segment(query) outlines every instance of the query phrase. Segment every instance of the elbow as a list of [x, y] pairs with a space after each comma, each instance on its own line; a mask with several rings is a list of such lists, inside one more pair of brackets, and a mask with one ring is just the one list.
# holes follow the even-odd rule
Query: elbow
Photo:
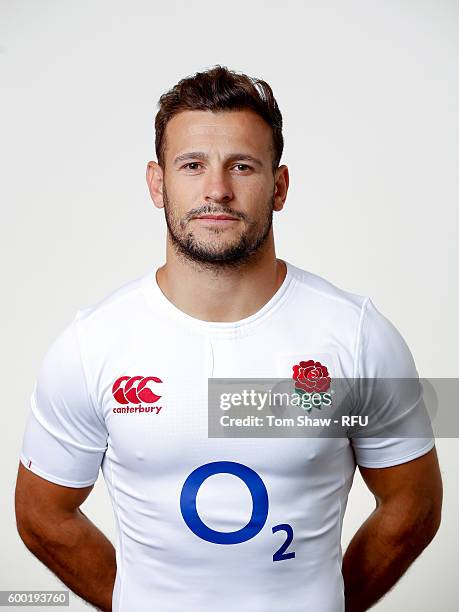
[[32, 522], [26, 510], [22, 508], [18, 508], [16, 505], [16, 512], [15, 510], [16, 520], [16, 526], [18, 534], [21, 539], [27, 548], [32, 552], [36, 551], [37, 545], [37, 535]]
[[438, 507], [435, 505], [428, 511], [425, 520], [423, 524], [423, 529], [425, 532], [429, 543], [434, 538], [438, 531], [440, 527], [441, 523], [441, 503]]
[[380, 505], [378, 509], [381, 517], [379, 528], [380, 535], [394, 546], [404, 549], [410, 548], [415, 557], [426, 548], [436, 535], [441, 525], [442, 495], [422, 500], [410, 498], [402, 498], [398, 497]]
[[410, 547], [418, 554], [427, 547], [434, 538], [440, 528], [441, 522], [441, 499], [418, 504], [414, 507], [406, 508], [400, 513], [399, 518], [398, 528], [396, 528], [398, 539]]
[[24, 491], [17, 487], [15, 494], [15, 514], [17, 533], [25, 545], [34, 554], [39, 547], [40, 537], [40, 521], [36, 519], [40, 514], [37, 510], [33, 501], [29, 499], [30, 496], [26, 495]]
[[439, 530], [441, 522], [441, 517], [434, 512], [430, 513], [424, 521], [412, 526], [407, 535], [411, 537], [414, 546], [422, 550], [430, 544]]
[[434, 538], [440, 528], [442, 516], [442, 491], [439, 491], [438, 494], [423, 503], [417, 503], [418, 508], [415, 514], [416, 519], [414, 529], [419, 525], [419, 531], [424, 534], [427, 541], [426, 546]]

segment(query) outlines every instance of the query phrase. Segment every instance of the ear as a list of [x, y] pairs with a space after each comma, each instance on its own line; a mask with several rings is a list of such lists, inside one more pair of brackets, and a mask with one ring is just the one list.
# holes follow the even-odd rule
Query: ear
[[164, 208], [163, 195], [163, 170], [156, 161], [149, 161], [147, 165], [146, 174], [146, 178], [149, 192], [154, 204], [158, 208]]
[[287, 165], [282, 165], [276, 170], [275, 177], [274, 205], [274, 210], [278, 211], [282, 210], [286, 199], [289, 185], [289, 173]]

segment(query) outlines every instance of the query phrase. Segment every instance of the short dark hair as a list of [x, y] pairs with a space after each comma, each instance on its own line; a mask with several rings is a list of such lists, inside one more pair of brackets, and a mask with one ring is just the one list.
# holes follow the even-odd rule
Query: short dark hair
[[174, 115], [187, 110], [207, 110], [215, 112], [233, 110], [251, 109], [264, 119], [272, 129], [273, 137], [273, 172], [278, 168], [282, 154], [284, 144], [282, 132], [282, 116], [269, 84], [263, 80], [230, 70], [226, 66], [216, 65], [210, 69], [182, 79], [168, 91], [159, 98], [159, 110], [155, 118], [155, 130], [156, 134], [155, 145], [158, 162], [164, 168], [165, 135], [165, 129], [168, 122]]

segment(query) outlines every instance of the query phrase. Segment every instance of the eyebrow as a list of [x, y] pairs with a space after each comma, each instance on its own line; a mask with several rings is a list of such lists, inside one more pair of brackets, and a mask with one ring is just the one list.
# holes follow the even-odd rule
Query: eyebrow
[[[206, 153], [197, 151], [192, 151], [181, 154], [175, 157], [173, 164], [175, 165], [183, 161], [195, 159], [207, 160], [210, 158]], [[242, 153], [235, 153], [229, 155], [225, 158], [225, 162], [237, 161], [241, 160], [246, 161], [250, 161], [256, 165], [262, 167], [264, 162], [248, 154]]]

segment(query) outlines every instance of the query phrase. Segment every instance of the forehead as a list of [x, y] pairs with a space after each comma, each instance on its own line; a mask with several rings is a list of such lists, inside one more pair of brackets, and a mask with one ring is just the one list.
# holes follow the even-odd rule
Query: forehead
[[206, 148], [223, 147], [228, 150], [235, 148], [239, 150], [242, 146], [244, 151], [256, 152], [260, 155], [269, 155], [272, 147], [272, 129], [257, 113], [249, 109], [216, 112], [208, 111], [183, 111], [172, 117], [166, 127], [165, 133], [166, 153], [167, 158], [191, 147], [195, 150], [202, 150]]

